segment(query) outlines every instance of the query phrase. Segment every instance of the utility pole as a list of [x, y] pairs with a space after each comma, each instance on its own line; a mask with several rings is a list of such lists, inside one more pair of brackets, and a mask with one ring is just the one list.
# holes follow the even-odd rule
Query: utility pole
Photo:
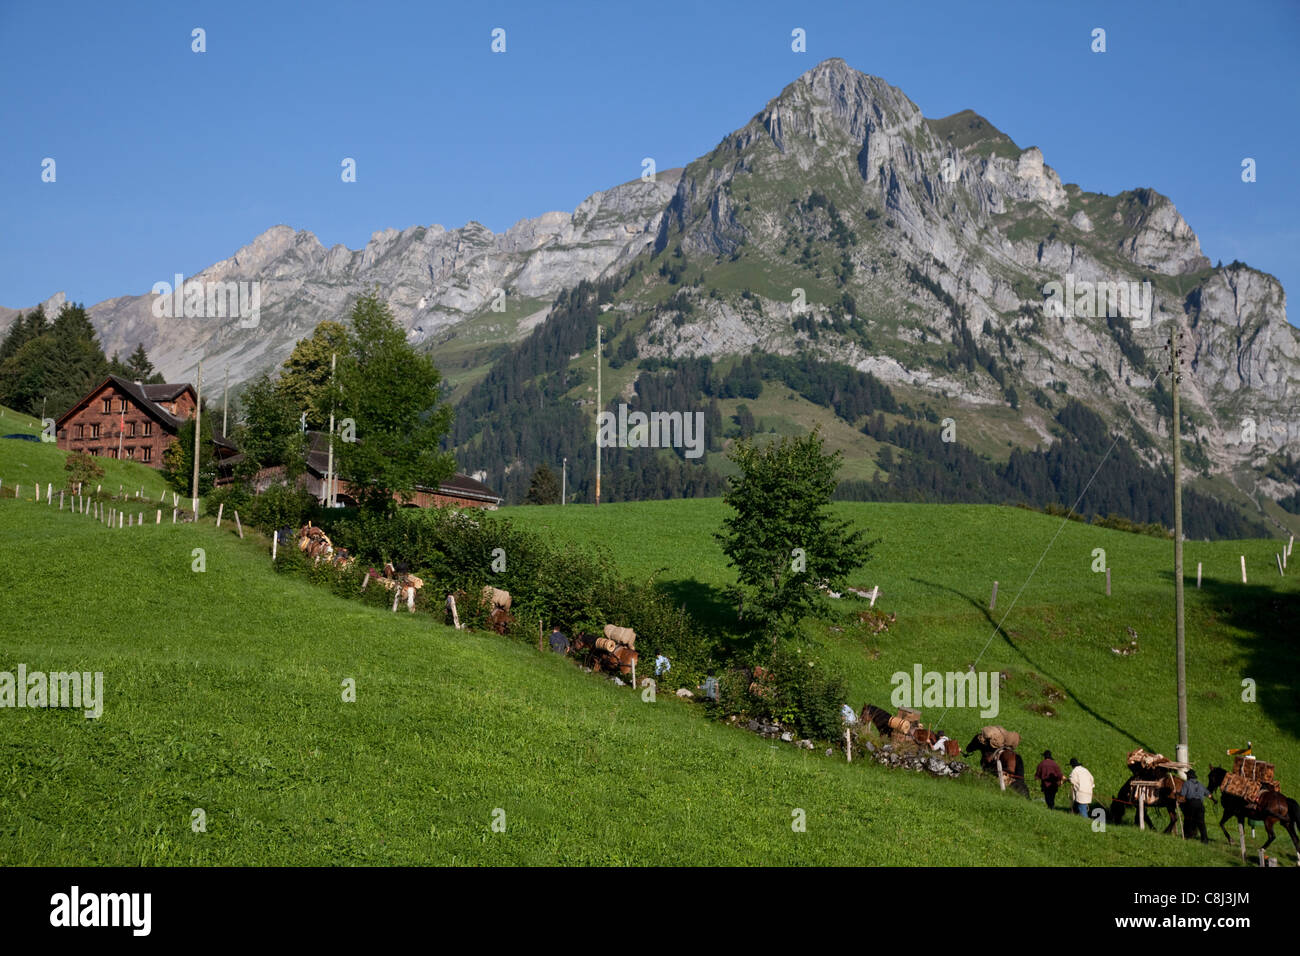
[[563, 506], [567, 500], [567, 457], [562, 458], [562, 496], [561, 505]]
[[331, 362], [331, 408], [329, 424], [329, 439], [327, 463], [326, 483], [324, 503], [327, 508], [332, 508], [334, 503], [333, 450], [334, 424], [334, 405], [332, 392], [336, 365], [336, 353], [332, 353]]
[[597, 339], [596, 360], [597, 382], [596, 433], [596, 469], [595, 504], [598, 508], [600, 497], [601, 463], [600, 428], [600, 416], [603, 406], [602, 400], [601, 377], [602, 358], [601, 354], [602, 334], [602, 328], [597, 318]]
[[1178, 730], [1176, 761], [1189, 762], [1184, 611], [1183, 563], [1183, 537], [1181, 491], [1181, 442], [1179, 385], [1182, 372], [1182, 334], [1176, 321], [1171, 323], [1169, 343], [1166, 347], [1170, 354], [1169, 374], [1171, 381], [1172, 403], [1173, 483], [1174, 499], [1174, 565], [1176, 628], [1177, 704]]
[[227, 436], [228, 393], [228, 364], [225, 371], [225, 378], [223, 390], [223, 414], [222, 435], [223, 439]]
[[197, 377], [195, 417], [194, 415], [195, 430], [193, 452], [192, 497], [195, 511], [197, 512], [197, 500], [199, 496], [199, 476], [201, 416], [202, 360], [198, 362]]

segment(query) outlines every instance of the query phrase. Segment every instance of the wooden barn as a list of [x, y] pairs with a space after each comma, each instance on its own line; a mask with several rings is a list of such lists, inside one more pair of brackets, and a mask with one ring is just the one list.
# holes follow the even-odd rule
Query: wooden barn
[[194, 414], [197, 393], [189, 383], [147, 385], [110, 374], [56, 421], [57, 446], [64, 450], [85, 452], [97, 456], [133, 460], [161, 469], [164, 451], [173, 441], [182, 422]]

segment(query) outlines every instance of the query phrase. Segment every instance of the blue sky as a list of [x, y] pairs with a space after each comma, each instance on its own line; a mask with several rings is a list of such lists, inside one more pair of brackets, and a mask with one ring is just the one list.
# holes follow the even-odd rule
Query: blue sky
[[[570, 210], [591, 192], [638, 177], [645, 155], [664, 170], [705, 154], [801, 73], [831, 55], [897, 85], [931, 118], [974, 108], [1023, 146], [1037, 145], [1065, 181], [1104, 193], [1148, 185], [1172, 197], [1212, 260], [1238, 258], [1279, 277], [1289, 291], [1300, 279], [1300, 146], [1297, 119], [1300, 4], [1290, 3], [655, 3], [651, 4], [479, 3], [18, 3], [0, 0], [0, 129], [0, 305], [26, 307], [60, 290], [88, 304], [200, 270], [279, 222], [314, 232], [323, 243], [360, 247], [380, 228], [476, 220], [495, 230], [551, 209]], [[357, 183], [340, 181], [342, 158], [357, 160]], [[791, 29], [807, 30], [807, 53], [791, 52]], [[1241, 182], [1242, 158], [1257, 160], [1257, 182]], [[43, 158], [56, 159], [57, 182], [40, 182]], [[491, 53], [491, 30], [506, 29], [506, 53]], [[1106, 29], [1107, 53], [1090, 52], [1095, 27]], [[190, 51], [194, 27], [206, 30], [207, 53]]]

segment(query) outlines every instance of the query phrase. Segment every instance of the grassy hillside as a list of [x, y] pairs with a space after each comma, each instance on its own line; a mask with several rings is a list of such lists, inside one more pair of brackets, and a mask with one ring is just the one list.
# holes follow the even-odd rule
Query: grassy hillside
[[[852, 626], [852, 615], [869, 604], [854, 598], [825, 601], [831, 621], [806, 626], [814, 651], [847, 675], [854, 708], [866, 701], [887, 705], [897, 671], [963, 671], [978, 659], [978, 670], [1004, 672], [998, 721], [1021, 732], [1032, 757], [1049, 747], [1061, 758], [1076, 755], [1095, 772], [1100, 792], [1113, 794], [1126, 778], [1123, 756], [1137, 745], [1173, 756], [1177, 738], [1173, 625], [1172, 541], [1096, 528], [1013, 507], [841, 503], [834, 509], [880, 539], [872, 560], [856, 577], [858, 587], [882, 589], [876, 607], [899, 615], [896, 625], [877, 637]], [[1286, 542], [1256, 540], [1241, 542], [1187, 542], [1184, 547], [1190, 736], [1193, 761], [1202, 769], [1248, 739], [1294, 791], [1300, 788], [1300, 714], [1295, 707], [1300, 678], [1300, 566], [1292, 563], [1280, 578], [1273, 556]], [[726, 510], [718, 499], [583, 506], [507, 508], [519, 523], [581, 543], [602, 542], [615, 549], [621, 564], [638, 578], [664, 568], [655, 579], [717, 627], [728, 627], [734, 616], [721, 589], [735, 580], [713, 535]], [[948, 713], [942, 728], [964, 742], [985, 722], [974, 710]], [[1104, 574], [1091, 572], [1095, 548], [1102, 548], [1112, 574], [1112, 597], [1106, 598]], [[1130, 626], [1137, 632], [1138, 653], [1121, 657], [1110, 649], [1128, 645]], [[1242, 702], [1244, 679], [1256, 681], [1256, 703]], [[996, 611], [987, 611], [993, 581], [1000, 582]], [[1240, 584], [1240, 558], [1245, 554], [1249, 584]], [[1202, 588], [1196, 589], [1197, 563], [1202, 563]]]
[[[662, 694], [655, 704], [558, 659], [491, 635], [458, 633], [419, 616], [373, 610], [271, 572], [266, 540], [203, 524], [110, 530], [82, 516], [10, 499], [0, 501], [0, 574], [6, 582], [1, 669], [102, 671], [106, 702], [98, 721], [67, 710], [0, 710], [0, 862], [7, 864], [654, 863], [884, 864], [1224, 864], [1232, 853], [1116, 827], [1095, 834], [1085, 822], [999, 792], [987, 779], [937, 780], [801, 751], [706, 721], [696, 706]], [[964, 617], [959, 591], [978, 573], [961, 569], [989, 550], [969, 539], [976, 533], [1026, 534], [1047, 518], [988, 509], [912, 509], [908, 546], [900, 528], [873, 513], [873, 526], [896, 537], [876, 567], [890, 607], [902, 608], [899, 629], [877, 642], [884, 648], [914, 641], [913, 648], [872, 663], [866, 646], [828, 645], [854, 669], [855, 692], [883, 698], [876, 673], [898, 654], [938, 666], [959, 625], [943, 623], [941, 610]], [[519, 510], [520, 517], [579, 539], [627, 542], [630, 571], [670, 565], [669, 584], [706, 613], [724, 573], [715, 567], [706, 532], [720, 513], [719, 502], [660, 502], [616, 507]], [[1049, 671], [1086, 699], [1062, 705], [1060, 737], [1094, 763], [1102, 790], [1116, 783], [1115, 757], [1126, 743], [1105, 721], [1153, 735], [1163, 723], [1134, 689], [1147, 658], [1126, 659], [1128, 696], [1107, 695], [1067, 665], [1072, 652], [1098, 665], [1082, 639], [1022, 633]], [[1295, 735], [1269, 714], [1282, 705], [1265, 689], [1247, 732], [1285, 768], [1294, 762]], [[1102, 537], [1118, 562], [1151, 542], [1070, 527], [1065, 531]], [[1232, 629], [1214, 641], [1217, 655], [1240, 642], [1243, 656], [1260, 648]], [[890, 565], [909, 550], [935, 562], [928, 568]], [[0, 447], [0, 476], [15, 470], [14, 444]], [[1006, 715], [1038, 747], [1037, 733], [1009, 706]], [[207, 812], [207, 833], [190, 830], [195, 808]], [[1007, 556], [1003, 595], [1023, 555]], [[796, 808], [807, 813], [806, 833], [790, 828]], [[356, 703], [340, 699], [347, 678], [356, 680]], [[1209, 737], [1197, 704], [1194, 742]], [[1278, 667], [1266, 674], [1260, 684], [1290, 680]], [[491, 830], [496, 809], [505, 811], [506, 832]], [[193, 571], [194, 548], [203, 548], [206, 571]], [[1031, 592], [1024, 606], [1043, 607], [1044, 595]]]
[[[58, 490], [66, 486], [68, 474], [64, 468], [67, 452], [59, 449], [54, 443], [40, 443], [0, 438], [0, 490], [10, 490], [15, 484], [20, 486], [20, 493], [30, 498], [34, 496], [36, 484], [54, 483], [56, 504]], [[105, 493], [117, 494], [120, 488], [126, 493], [135, 493], [143, 486], [145, 496], [156, 502], [168, 487], [156, 469], [134, 462], [100, 457], [95, 460], [105, 472], [100, 482]], [[40, 435], [40, 425], [36, 419], [0, 406], [0, 435], [15, 434]]]

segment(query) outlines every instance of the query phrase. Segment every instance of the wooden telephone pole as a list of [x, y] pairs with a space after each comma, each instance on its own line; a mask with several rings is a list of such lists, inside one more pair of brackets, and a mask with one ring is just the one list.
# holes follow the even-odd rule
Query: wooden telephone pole
[[195, 417], [194, 415], [195, 433], [193, 451], [192, 494], [194, 511], [197, 515], [197, 500], [199, 496], [199, 475], [201, 418], [202, 360], [198, 362], [197, 377]]
[[1179, 762], [1189, 762], [1184, 614], [1183, 539], [1181, 492], [1181, 433], [1179, 385], [1182, 373], [1182, 334], [1176, 321], [1171, 324], [1169, 341], [1166, 347], [1170, 354], [1168, 373], [1171, 379], [1172, 413], [1174, 537], [1174, 573], [1175, 589], [1178, 740], [1176, 758]]
[[600, 496], [601, 468], [600, 419], [602, 408], [601, 374], [602, 360], [602, 328], [598, 318], [597, 323], [597, 337], [596, 360], [597, 384], [596, 431], [596, 462], [595, 505], [599, 506]]
[[[329, 438], [324, 503], [325, 507], [330, 508], [334, 507], [334, 449], [333, 442], [334, 438], [335, 414], [333, 396], [331, 393], [331, 408], [329, 426]], [[332, 353], [331, 360], [331, 392], [333, 387], [336, 368], [336, 353]]]

